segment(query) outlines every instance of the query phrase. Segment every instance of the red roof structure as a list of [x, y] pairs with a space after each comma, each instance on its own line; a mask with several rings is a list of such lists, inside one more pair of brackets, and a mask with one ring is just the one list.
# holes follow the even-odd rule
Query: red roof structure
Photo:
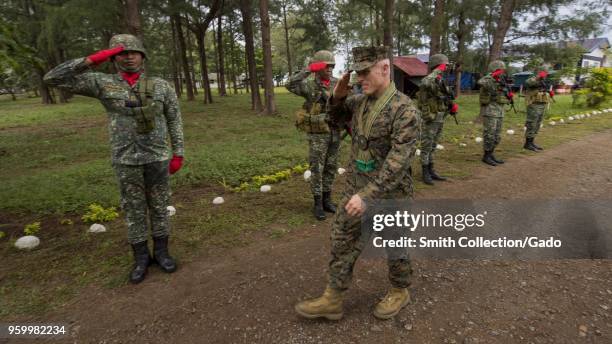
[[427, 64], [424, 63], [415, 56], [398, 56], [393, 58], [393, 62], [394, 66], [400, 69], [410, 77], [425, 77], [428, 73], [428, 69]]

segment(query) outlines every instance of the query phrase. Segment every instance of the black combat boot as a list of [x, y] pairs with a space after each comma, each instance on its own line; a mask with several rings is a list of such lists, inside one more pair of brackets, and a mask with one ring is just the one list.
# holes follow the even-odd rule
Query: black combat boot
[[505, 161], [501, 159], [496, 158], [494, 155], [494, 151], [493, 149], [490, 153], [490, 156], [493, 161], [497, 164], [500, 165], [498, 164], [503, 164]]
[[320, 196], [315, 195], [314, 198], [314, 202], [313, 213], [316, 219], [319, 220], [325, 220], [326, 216], [323, 207], [322, 197]]
[[152, 261], [146, 241], [131, 245], [133, 250], [135, 264], [129, 276], [130, 282], [135, 284], [139, 283], [144, 280], [147, 273], [148, 267]]
[[447, 180], [447, 178], [439, 175], [435, 172], [433, 162], [432, 162], [428, 164], [429, 173], [430, 175], [433, 180], [443, 181]]
[[423, 182], [428, 185], [434, 185], [431, 174], [430, 175], [429, 165], [422, 165], [422, 174]]
[[491, 154], [493, 152], [489, 151], [485, 151], [483, 156], [482, 161], [487, 164], [493, 166], [497, 166], [497, 163], [492, 159]]
[[331, 197], [331, 192], [323, 192], [323, 196], [322, 201], [323, 210], [331, 213], [335, 213], [337, 209], [337, 205], [332, 202]]
[[161, 237], [153, 237], [154, 241], [154, 255], [153, 259], [160, 267], [164, 272], [171, 273], [176, 271], [177, 267], [175, 259], [170, 256], [168, 250], [168, 236]]
[[536, 138], [532, 138], [532, 146], [536, 148], [538, 150], [543, 150], [543, 148], [536, 144], [535, 145], [534, 139]]
[[535, 146], [533, 142], [533, 138], [527, 138], [526, 137], [524, 146], [523, 148], [528, 150], [535, 151], [537, 152], [537, 148]]

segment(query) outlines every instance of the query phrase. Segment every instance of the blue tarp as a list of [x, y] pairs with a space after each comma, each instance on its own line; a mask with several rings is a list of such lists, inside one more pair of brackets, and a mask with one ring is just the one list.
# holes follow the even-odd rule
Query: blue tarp
[[[461, 90], [470, 90], [474, 89], [476, 82], [474, 74], [469, 72], [462, 72], [461, 77]], [[455, 74], [451, 74], [447, 76], [447, 81], [449, 85], [454, 85], [455, 81]]]

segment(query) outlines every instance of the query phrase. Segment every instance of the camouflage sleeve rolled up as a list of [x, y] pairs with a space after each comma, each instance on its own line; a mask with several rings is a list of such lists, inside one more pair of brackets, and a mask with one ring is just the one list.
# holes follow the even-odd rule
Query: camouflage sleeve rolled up
[[307, 79], [310, 74], [309, 70], [302, 70], [297, 72], [296, 72], [290, 77], [288, 85], [286, 87], [289, 91], [295, 94], [307, 98], [314, 94], [311, 86]]
[[407, 176], [412, 158], [416, 149], [416, 145], [420, 134], [421, 121], [419, 112], [410, 100], [408, 103], [400, 104], [394, 114], [391, 136], [391, 147], [379, 171], [378, 175], [357, 193], [363, 200], [372, 199], [376, 199], [389, 192], [397, 189]]
[[43, 80], [47, 85], [64, 89], [73, 93], [96, 98], [99, 96], [100, 88], [98, 80], [101, 73], [90, 72], [92, 71], [85, 63], [85, 58], [79, 58], [67, 61], [55, 67], [45, 75]]
[[165, 88], [164, 117], [165, 116], [172, 147], [173, 154], [179, 156], [184, 156], [184, 142], [182, 118], [178, 100], [174, 89], [166, 82], [164, 82]]

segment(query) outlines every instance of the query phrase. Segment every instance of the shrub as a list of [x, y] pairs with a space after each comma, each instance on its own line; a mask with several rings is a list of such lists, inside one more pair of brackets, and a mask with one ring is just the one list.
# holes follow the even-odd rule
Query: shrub
[[118, 217], [118, 213], [115, 207], [110, 207], [105, 209], [105, 208], [98, 204], [95, 203], [88, 206], [88, 211], [83, 215], [81, 219], [86, 223], [95, 223], [112, 221]]
[[601, 67], [603, 68], [593, 68], [590, 73], [589, 77], [586, 80], [584, 88], [576, 91], [577, 97], [584, 97], [588, 106], [593, 107], [597, 106], [611, 99], [612, 93], [612, 68]]
[[25, 226], [24, 231], [25, 234], [28, 235], [33, 235], [37, 234], [40, 231], [41, 227], [41, 223], [39, 222], [35, 222]]

